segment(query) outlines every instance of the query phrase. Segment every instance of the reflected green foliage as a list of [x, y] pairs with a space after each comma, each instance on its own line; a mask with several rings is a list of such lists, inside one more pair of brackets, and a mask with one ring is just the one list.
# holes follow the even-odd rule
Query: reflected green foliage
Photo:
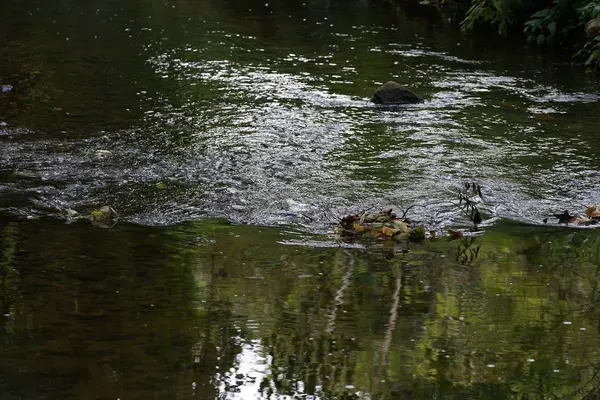
[[[209, 362], [219, 363], [216, 346], [221, 348], [224, 361], [233, 356], [231, 339], [224, 340], [201, 323], [210, 310], [200, 310], [192, 263], [183, 261], [161, 231], [146, 234], [135, 230], [123, 232], [55, 224], [2, 224], [1, 238], [3, 283], [0, 294], [3, 310], [1, 338], [2, 397], [28, 399], [51, 398], [89, 398], [91, 392], [98, 398], [149, 398], [158, 394], [165, 398], [172, 398], [179, 388], [183, 372], [194, 378], [192, 350]], [[208, 394], [214, 393], [215, 388], [204, 382]]]
[[12, 308], [16, 301], [17, 293], [16, 288], [19, 278], [18, 273], [14, 267], [15, 253], [18, 247], [18, 229], [16, 224], [9, 223], [5, 225], [0, 233], [0, 238], [3, 244], [0, 259], [0, 311], [4, 315], [10, 315]]
[[[593, 398], [597, 395], [600, 321], [598, 278], [600, 271], [600, 234], [595, 231], [534, 227], [502, 222], [476, 238], [440, 239], [411, 245], [410, 252], [384, 258], [385, 249], [343, 249], [328, 241], [286, 230], [228, 225], [215, 220], [166, 228], [145, 228], [120, 225], [110, 230], [40, 221], [1, 224], [2, 276], [1, 297], [3, 310], [1, 340], [3, 394], [21, 398], [88, 398], [89, 392], [105, 398], [215, 398], [253, 393], [262, 397], [311, 394], [327, 399], [360, 397], [358, 393], [380, 399], [410, 399]], [[458, 250], [479, 246], [478, 256], [464, 263]], [[330, 247], [313, 246], [328, 242]]]

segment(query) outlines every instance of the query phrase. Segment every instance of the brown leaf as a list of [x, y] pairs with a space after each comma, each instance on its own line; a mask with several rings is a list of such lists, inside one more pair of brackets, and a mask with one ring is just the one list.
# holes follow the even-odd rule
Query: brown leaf
[[588, 218], [599, 219], [600, 219], [600, 210], [597, 210], [596, 204], [594, 204], [586, 209], [585, 214], [586, 214]]
[[395, 229], [390, 227], [385, 226], [381, 228], [381, 231], [382, 235], [389, 237], [391, 237], [399, 231]]

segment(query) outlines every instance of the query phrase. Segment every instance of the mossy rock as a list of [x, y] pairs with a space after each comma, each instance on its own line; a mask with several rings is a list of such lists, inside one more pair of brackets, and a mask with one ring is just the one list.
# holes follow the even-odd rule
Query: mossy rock
[[376, 104], [387, 105], [410, 104], [415, 104], [424, 102], [423, 98], [417, 95], [394, 81], [389, 81], [375, 91], [371, 99], [372, 102]]
[[104, 206], [99, 209], [93, 210], [90, 214], [90, 220], [93, 225], [103, 227], [109, 227], [115, 224], [118, 218], [118, 214], [112, 207], [108, 206]]

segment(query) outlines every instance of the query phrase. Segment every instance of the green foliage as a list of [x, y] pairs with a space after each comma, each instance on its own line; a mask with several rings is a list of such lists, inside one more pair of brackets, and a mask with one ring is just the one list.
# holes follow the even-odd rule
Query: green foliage
[[584, 45], [582, 49], [577, 52], [574, 57], [575, 57], [576, 63], [579, 61], [583, 62], [583, 64], [589, 71], [593, 70], [597, 71], [600, 70], [600, 34], [595, 37]]
[[586, 4], [578, 9], [581, 21], [584, 22], [590, 21], [600, 15], [600, 1], [591, 1]]
[[597, 15], [597, 9], [600, 9], [597, 2], [586, 0], [555, 0], [551, 6], [535, 12], [525, 24], [524, 31], [527, 37], [528, 41], [537, 43], [539, 45], [546, 44], [550, 44], [554, 42], [555, 37], [559, 36], [564, 39], [571, 35], [579, 36], [582, 31], [581, 27], [585, 27], [588, 21]]
[[[540, 45], [552, 45], [557, 43], [576, 42], [581, 42], [588, 24], [600, 15], [600, 1], [594, 0], [562, 0], [530, 2], [526, 0], [472, 0], [471, 6], [467, 12], [460, 28], [465, 32], [473, 30], [477, 25], [488, 25], [497, 29], [499, 34], [505, 35], [512, 29], [522, 26], [528, 42]], [[577, 63], [583, 65], [590, 70], [597, 70], [600, 66], [600, 42], [596, 33], [584, 42], [580, 49], [574, 56]]]
[[551, 8], [546, 8], [533, 14], [530, 20], [525, 23], [524, 33], [525, 33], [529, 42], [535, 42], [539, 45], [552, 42], [556, 34], [557, 28], [557, 22], [560, 18], [561, 10], [557, 7], [553, 7]]
[[[558, 36], [563, 40], [568, 41], [570, 36], [574, 36], [574, 40], [580, 39], [588, 24], [600, 15], [600, 2], [585, 0], [555, 0], [552, 6], [536, 12], [532, 16], [530, 20], [526, 22], [524, 31], [529, 42], [534, 42], [540, 45], [553, 43]], [[575, 63], [584, 65], [589, 70], [598, 70], [600, 66], [600, 36], [596, 35], [595, 37], [588, 39], [578, 52], [574, 56]]]
[[513, 25], [516, 15], [522, 11], [524, 5], [523, 0], [473, 0], [472, 5], [467, 12], [465, 17], [461, 24], [462, 31], [469, 31], [473, 29], [475, 25], [480, 23], [487, 24], [497, 27], [499, 33], [505, 35], [508, 31], [509, 27]]
[[[596, 29], [594, 34], [574, 56], [576, 63], [582, 63], [589, 70], [600, 70], [600, 35], [600, 31]], [[588, 28], [588, 35], [592, 33], [590, 24], [598, 25], [598, 18], [600, 18], [600, 1], [593, 1], [578, 9], [580, 23], [583, 24], [584, 28]]]

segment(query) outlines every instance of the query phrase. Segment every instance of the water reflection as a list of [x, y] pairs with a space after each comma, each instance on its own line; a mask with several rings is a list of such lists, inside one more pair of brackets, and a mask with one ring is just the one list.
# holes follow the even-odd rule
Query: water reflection
[[[594, 230], [557, 230], [499, 222], [481, 237], [451, 241], [443, 238], [411, 246], [410, 251], [386, 259], [384, 250], [305, 245], [296, 231], [228, 225], [214, 220], [159, 229], [120, 225], [110, 231], [51, 221], [11, 222], [3, 220], [0, 231], [2, 285], [0, 289], [2, 374], [7, 379], [2, 393], [13, 398], [231, 398], [286, 398], [293, 395], [320, 398], [465, 398], [517, 398], [542, 397], [579, 398], [596, 395], [598, 347], [597, 275], [600, 238]], [[457, 250], [478, 247], [477, 256], [464, 263]]]

